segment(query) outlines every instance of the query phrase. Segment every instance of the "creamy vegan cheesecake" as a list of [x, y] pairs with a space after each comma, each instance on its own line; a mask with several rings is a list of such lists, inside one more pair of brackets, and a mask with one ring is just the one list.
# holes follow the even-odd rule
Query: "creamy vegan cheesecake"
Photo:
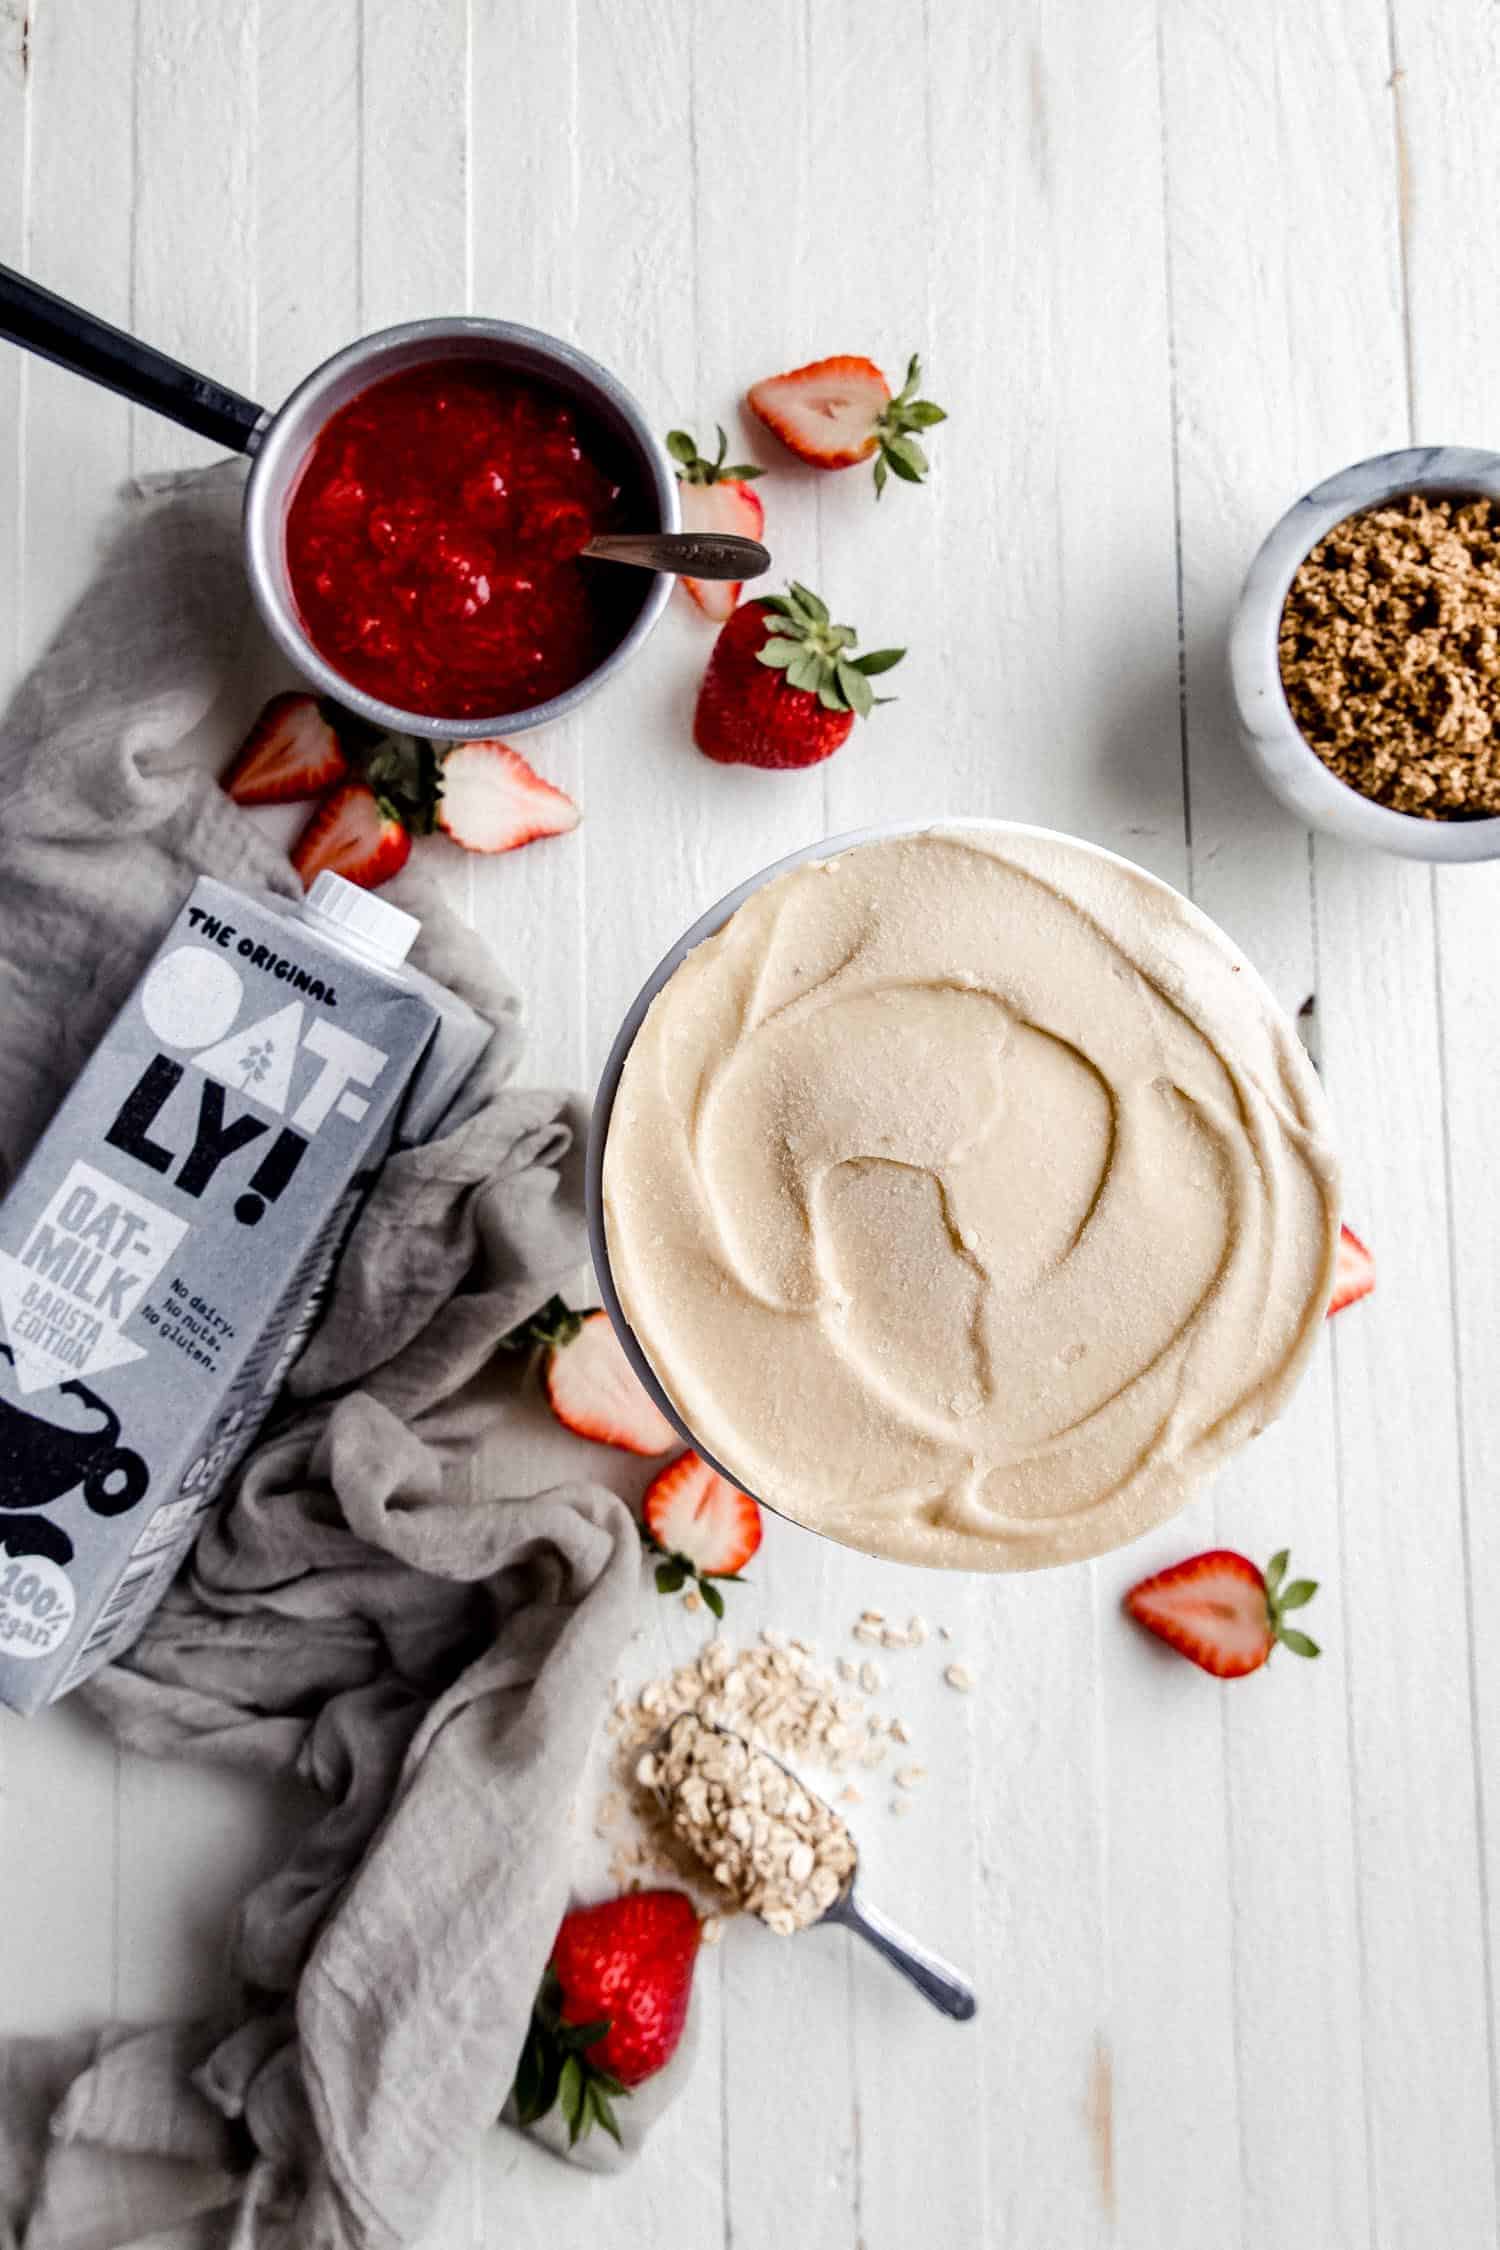
[[658, 1382], [704, 1447], [746, 1489], [798, 1522], [880, 1556], [952, 1568], [1013, 1571], [1091, 1556], [1132, 1539], [1182, 1506], [1199, 1478], [1280, 1412], [1312, 1348], [1328, 1296], [1338, 1230], [1338, 1173], [1324, 1097], [1294, 1032], [1249, 964], [1193, 905], [1144, 871], [1064, 836], [1000, 826], [925, 830], [857, 845], [773, 876], [684, 959], [651, 1004], [620, 1072], [603, 1158], [603, 1215], [613, 1287]]

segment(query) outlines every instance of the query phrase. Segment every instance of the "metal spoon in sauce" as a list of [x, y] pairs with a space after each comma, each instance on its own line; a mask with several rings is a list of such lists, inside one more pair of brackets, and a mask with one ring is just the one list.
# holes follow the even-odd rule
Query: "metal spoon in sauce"
[[[697, 1718], [696, 1725], [730, 1743], [739, 1743], [748, 1760], [761, 1759], [781, 1770], [799, 1793], [819, 1806], [848, 1838], [853, 1863], [838, 1894], [814, 1919], [800, 1925], [805, 1929], [832, 1922], [853, 1930], [905, 1976], [938, 2010], [957, 2021], [971, 2020], [978, 2003], [972, 1988], [954, 1968], [900, 1931], [858, 1895], [858, 1854], [846, 1824], [785, 1762], [731, 1730]], [[676, 1789], [660, 1778], [649, 1785], [672, 1823], [675, 1836], [702, 1857], [698, 1841], [674, 1819]], [[654, 1761], [666, 1755], [674, 1728], [681, 1723], [680, 1717], [661, 1732], [651, 1746]]]
[[690, 532], [657, 532], [638, 534], [610, 534], [593, 537], [581, 550], [584, 557], [625, 564], [661, 573], [689, 576], [705, 580], [746, 581], [764, 574], [771, 566], [771, 554], [762, 543], [737, 535]]

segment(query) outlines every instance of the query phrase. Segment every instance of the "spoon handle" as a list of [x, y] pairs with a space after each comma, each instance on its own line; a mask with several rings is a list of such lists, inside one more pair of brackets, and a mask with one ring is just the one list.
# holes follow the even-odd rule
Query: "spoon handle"
[[591, 539], [583, 551], [590, 558], [629, 564], [648, 569], [709, 580], [742, 581], [763, 575], [770, 567], [771, 555], [761, 543], [741, 536], [712, 533], [603, 534]]
[[824, 1914], [823, 1920], [839, 1922], [858, 1933], [917, 1988], [941, 2012], [958, 2021], [968, 2021], [975, 2015], [977, 2003], [973, 1989], [951, 1966], [904, 1935], [878, 1911], [864, 1904], [852, 1889]]

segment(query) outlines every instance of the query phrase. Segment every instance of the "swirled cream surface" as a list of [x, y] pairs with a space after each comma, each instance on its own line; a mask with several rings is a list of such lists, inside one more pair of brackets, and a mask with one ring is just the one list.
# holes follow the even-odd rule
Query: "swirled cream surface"
[[684, 960], [655, 999], [627, 1056], [607, 1129], [603, 1209], [613, 1280], [633, 1332], [683, 1419], [735, 1480], [788, 1516], [844, 1542], [892, 1558], [963, 1569], [1021, 1569], [1089, 1556], [1133, 1538], [1181, 1505], [1199, 1476], [1278, 1413], [1310, 1351], [1328, 1297], [1337, 1232], [1337, 1170], [1320, 1086], [1291, 1028], [1252, 969], [1196, 908], [1146, 873], [1058, 836], [1003, 828], [935, 830], [862, 845], [771, 879]]

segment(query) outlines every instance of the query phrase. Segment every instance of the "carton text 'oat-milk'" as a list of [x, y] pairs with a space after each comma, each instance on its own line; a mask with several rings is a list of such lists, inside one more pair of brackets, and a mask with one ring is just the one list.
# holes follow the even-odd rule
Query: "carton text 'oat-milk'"
[[202, 879], [0, 1207], [0, 1700], [26, 1712], [54, 1699], [131, 1643], [162, 1593], [206, 1508], [247, 1446], [309, 1331], [338, 1253], [393, 1130], [403, 1093], [439, 1025], [440, 1012], [401, 963], [418, 923], [328, 875], [298, 914]]

